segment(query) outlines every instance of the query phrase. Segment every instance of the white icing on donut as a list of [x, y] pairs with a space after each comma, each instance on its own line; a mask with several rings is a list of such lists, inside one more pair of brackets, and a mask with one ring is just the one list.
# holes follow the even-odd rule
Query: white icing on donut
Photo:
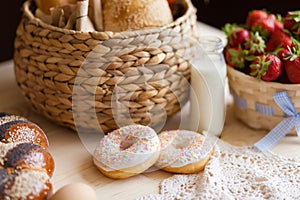
[[151, 128], [146, 126], [138, 125], [129, 125], [116, 130], [110, 133], [103, 138], [101, 140], [99, 144], [96, 148], [94, 154], [94, 161], [96, 165], [97, 165], [106, 171], [111, 171], [124, 169], [136, 166], [142, 163], [150, 158], [158, 151], [160, 143], [157, 135], [155, 131]]
[[161, 143], [161, 153], [159, 158], [156, 164], [159, 168], [168, 167], [176, 168], [185, 166], [186, 165], [197, 162], [204, 159], [208, 154], [207, 150], [208, 146], [204, 145], [206, 137], [198, 133], [192, 131], [184, 130], [174, 130], [172, 131], [166, 131], [159, 134], [159, 138]]

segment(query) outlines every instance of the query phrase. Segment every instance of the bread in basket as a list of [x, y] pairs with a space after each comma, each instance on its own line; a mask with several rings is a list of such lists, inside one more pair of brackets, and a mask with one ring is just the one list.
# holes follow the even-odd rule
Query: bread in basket
[[[48, 118], [64, 126], [72, 128], [97, 129], [101, 128], [104, 133], [117, 128], [121, 125], [133, 123], [155, 126], [163, 122], [163, 116], [173, 116], [187, 100], [189, 95], [188, 81], [190, 77], [190, 64], [191, 50], [197, 42], [196, 11], [190, 0], [185, 0], [182, 5], [185, 9], [184, 14], [171, 23], [160, 27], [139, 29], [134, 31], [115, 32], [105, 31], [83, 32], [59, 28], [46, 24], [32, 14], [35, 6], [33, 1], [27, 0], [23, 6], [23, 16], [17, 30], [14, 59], [16, 80], [24, 96], [34, 109]], [[123, 100], [127, 106], [124, 110], [123, 104]], [[116, 123], [116, 116], [121, 121]], [[73, 88], [77, 88], [75, 93]]]

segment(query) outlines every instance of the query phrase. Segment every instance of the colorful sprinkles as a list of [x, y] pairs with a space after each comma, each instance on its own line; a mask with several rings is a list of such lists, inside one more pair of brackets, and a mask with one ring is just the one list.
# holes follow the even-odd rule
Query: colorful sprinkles
[[151, 157], [155, 153], [159, 150], [159, 146], [160, 144], [159, 139], [155, 131], [151, 128], [147, 126], [137, 125], [129, 125], [116, 130], [110, 133], [104, 137], [96, 148], [94, 154], [94, 160], [96, 160], [98, 164], [101, 164], [103, 168], [107, 171], [111, 171], [123, 169], [135, 166], [143, 162]]
[[171, 131], [167, 131], [160, 133], [159, 137], [161, 144], [161, 154], [159, 159], [157, 162], [157, 166], [161, 168], [168, 166], [171, 167], [181, 167], [193, 163], [197, 162], [203, 159], [203, 149], [204, 151], [203, 145], [205, 141], [205, 136], [195, 132], [186, 130], [173, 130]]

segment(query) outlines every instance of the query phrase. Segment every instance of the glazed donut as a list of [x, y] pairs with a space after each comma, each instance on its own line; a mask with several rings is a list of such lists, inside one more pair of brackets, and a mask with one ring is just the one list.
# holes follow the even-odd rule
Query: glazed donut
[[192, 131], [182, 130], [173, 130], [171, 131], [165, 131], [159, 134], [159, 138], [161, 143], [161, 153], [159, 158], [156, 164], [156, 166], [165, 171], [176, 173], [182, 173], [186, 174], [191, 173], [195, 173], [203, 170], [210, 157], [212, 153], [211, 147], [207, 153], [207, 148], [204, 148], [205, 136], [198, 133]]
[[52, 185], [49, 179], [52, 177], [54, 169], [54, 159], [48, 151], [48, 140], [44, 132], [35, 124], [22, 117], [4, 113], [0, 113], [0, 199], [44, 200], [48, 198], [52, 192]]
[[160, 144], [159, 139], [155, 131], [151, 128], [146, 126], [138, 125], [129, 125], [116, 130], [103, 137], [100, 142], [97, 146], [95, 150], [93, 155], [93, 159], [94, 163], [99, 170], [106, 176], [111, 178], [118, 179], [127, 178], [139, 174], [143, 172], [152, 166], [157, 160], [160, 154]]

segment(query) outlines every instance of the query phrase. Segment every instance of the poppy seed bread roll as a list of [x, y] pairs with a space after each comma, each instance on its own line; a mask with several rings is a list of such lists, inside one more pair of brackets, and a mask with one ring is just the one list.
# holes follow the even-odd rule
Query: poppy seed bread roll
[[0, 112], [0, 199], [23, 200], [43, 200], [48, 199], [52, 192], [52, 185], [50, 180], [53, 174], [55, 166], [54, 160], [48, 149], [49, 145], [47, 136], [39, 126], [23, 117]]

